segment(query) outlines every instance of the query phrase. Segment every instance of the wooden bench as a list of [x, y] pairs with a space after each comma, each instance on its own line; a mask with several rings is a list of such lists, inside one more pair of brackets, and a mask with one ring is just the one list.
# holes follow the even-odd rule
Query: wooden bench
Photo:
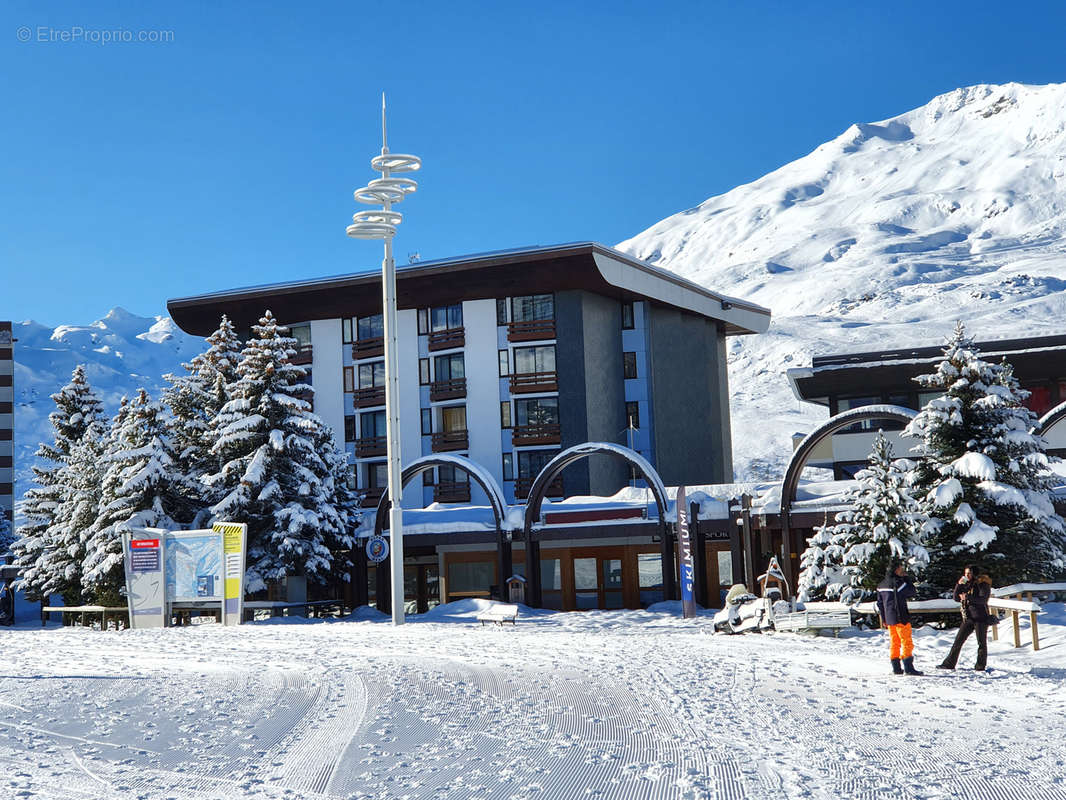
[[476, 619], [483, 625], [488, 622], [492, 622], [498, 625], [509, 622], [514, 626], [518, 613], [518, 605], [497, 603], [476, 615]]
[[823, 630], [832, 630], [835, 637], [838, 637], [840, 630], [852, 627], [851, 609], [844, 603], [821, 603], [813, 602], [805, 604], [804, 610], [774, 616], [774, 622], [775, 630], [796, 632], [805, 631], [812, 631], [816, 634]]
[[108, 613], [124, 616], [126, 627], [129, 627], [129, 610], [127, 606], [109, 607], [98, 605], [83, 605], [81, 606], [42, 606], [42, 627], [46, 626], [49, 613], [57, 612], [61, 614], [63, 623], [66, 623], [66, 614], [81, 614], [81, 625], [86, 626], [86, 614], [101, 614], [101, 630], [107, 630], [107, 617]]
[[[1020, 625], [1019, 618], [1020, 613], [1029, 613], [1032, 646], [1034, 651], [1039, 650], [1039, 639], [1037, 617], [1037, 613], [1043, 613], [1041, 606], [1036, 602], [1031, 600], [1027, 601], [992, 597], [988, 602], [989, 610], [998, 616], [999, 612], [1009, 613], [1012, 618], [1013, 635], [1015, 648], [1021, 647]], [[993, 640], [998, 640], [998, 625], [992, 625]]]

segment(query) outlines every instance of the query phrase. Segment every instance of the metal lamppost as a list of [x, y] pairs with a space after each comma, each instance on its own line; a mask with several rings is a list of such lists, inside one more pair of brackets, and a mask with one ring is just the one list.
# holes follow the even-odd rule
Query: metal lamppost
[[392, 245], [397, 226], [402, 220], [402, 215], [391, 207], [416, 190], [417, 183], [409, 178], [393, 177], [393, 173], [410, 173], [421, 168], [421, 159], [413, 155], [389, 153], [387, 145], [385, 99], [384, 93], [382, 99], [382, 151], [371, 162], [372, 169], [382, 173], [382, 177], [371, 181], [364, 187], [354, 192], [355, 201], [369, 205], [383, 205], [381, 209], [362, 211], [353, 215], [353, 222], [345, 231], [352, 238], [384, 240], [384, 257], [382, 269], [385, 369], [386, 386], [385, 397], [387, 428], [387, 481], [390, 502], [390, 560], [391, 564], [392, 618], [395, 625], [404, 624], [404, 596], [401, 445], [398, 378], [396, 281]]

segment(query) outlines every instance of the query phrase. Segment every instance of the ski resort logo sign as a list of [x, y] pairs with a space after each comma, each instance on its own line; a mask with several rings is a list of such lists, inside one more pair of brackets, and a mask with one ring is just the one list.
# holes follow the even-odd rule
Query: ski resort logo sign
[[366, 551], [368, 559], [375, 564], [380, 563], [387, 559], [389, 554], [389, 545], [387, 540], [381, 536], [373, 536], [368, 541], [366, 547]]

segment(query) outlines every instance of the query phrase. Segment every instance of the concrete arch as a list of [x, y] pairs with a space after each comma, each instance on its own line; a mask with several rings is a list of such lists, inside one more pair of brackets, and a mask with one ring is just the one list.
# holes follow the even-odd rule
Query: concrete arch
[[[821, 442], [835, 433], [860, 421], [880, 419], [896, 420], [907, 424], [917, 415], [916, 411], [905, 407], [893, 405], [870, 405], [852, 409], [832, 417], [818, 427], [804, 438], [794, 452], [788, 464], [782, 483], [780, 505], [780, 516], [783, 540], [786, 544], [790, 542], [790, 513], [792, 504], [795, 500], [799, 477], [810, 455]], [[786, 573], [791, 571], [786, 565]]]
[[1040, 417], [1033, 431], [1035, 433], [1041, 434], [1045, 431], [1053, 427], [1064, 419], [1066, 419], [1066, 401], [1048, 410], [1044, 415]]
[[527, 602], [533, 607], [541, 607], [540, 545], [533, 535], [533, 527], [539, 519], [543, 500], [549, 484], [569, 465], [593, 455], [607, 455], [623, 459], [632, 465], [639, 471], [653, 493], [659, 516], [659, 525], [663, 546], [663, 571], [664, 595], [668, 600], [674, 596], [673, 544], [666, 521], [667, 498], [665, 488], [660, 477], [652, 465], [635, 450], [609, 442], [587, 442], [562, 451], [547, 463], [534, 480], [526, 502], [523, 531], [526, 554]]

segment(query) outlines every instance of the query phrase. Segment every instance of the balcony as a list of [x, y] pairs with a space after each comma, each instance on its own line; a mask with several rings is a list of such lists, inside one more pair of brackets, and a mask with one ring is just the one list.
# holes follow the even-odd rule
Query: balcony
[[430, 386], [430, 401], [438, 401], [464, 398], [467, 396], [466, 377], [432, 382]]
[[512, 446], [521, 446], [559, 444], [561, 440], [560, 424], [553, 424], [541, 423], [516, 426], [512, 429]]
[[367, 488], [361, 488], [357, 490], [364, 495], [360, 507], [367, 508], [376, 506], [385, 490], [385, 487], [371, 487]]
[[311, 344], [304, 344], [297, 347], [294, 355], [291, 357], [290, 362], [295, 365], [311, 365], [313, 358], [313, 349]]
[[465, 328], [461, 327], [439, 331], [433, 331], [428, 334], [428, 351], [436, 351], [448, 349], [461, 348], [465, 346]]
[[510, 378], [510, 390], [512, 394], [543, 392], [558, 392], [557, 375], [555, 371], [549, 372], [541, 372], [512, 374]]
[[468, 449], [468, 430], [458, 430], [449, 432], [433, 433], [431, 446], [433, 452], [444, 452]]
[[357, 458], [364, 458], [368, 457], [386, 455], [387, 449], [387, 437], [383, 436], [369, 437], [360, 438], [355, 440], [355, 453]]
[[363, 408], [377, 406], [381, 406], [385, 404], [385, 386], [356, 389], [353, 394], [353, 403], [355, 408]]
[[[535, 478], [531, 476], [527, 478], [519, 477], [515, 479], [515, 495], [516, 499], [527, 499]], [[546, 496], [554, 498], [564, 497], [563, 483], [561, 476], [554, 479], [547, 487]]]
[[556, 338], [555, 319], [543, 320], [519, 321], [509, 323], [507, 338], [509, 342], [519, 342], [544, 340]]
[[357, 360], [380, 357], [384, 355], [384, 337], [375, 337], [371, 338], [358, 340], [352, 344], [352, 359]]
[[471, 498], [470, 487], [470, 482], [438, 482], [434, 487], [434, 502], [443, 503], [469, 503]]

